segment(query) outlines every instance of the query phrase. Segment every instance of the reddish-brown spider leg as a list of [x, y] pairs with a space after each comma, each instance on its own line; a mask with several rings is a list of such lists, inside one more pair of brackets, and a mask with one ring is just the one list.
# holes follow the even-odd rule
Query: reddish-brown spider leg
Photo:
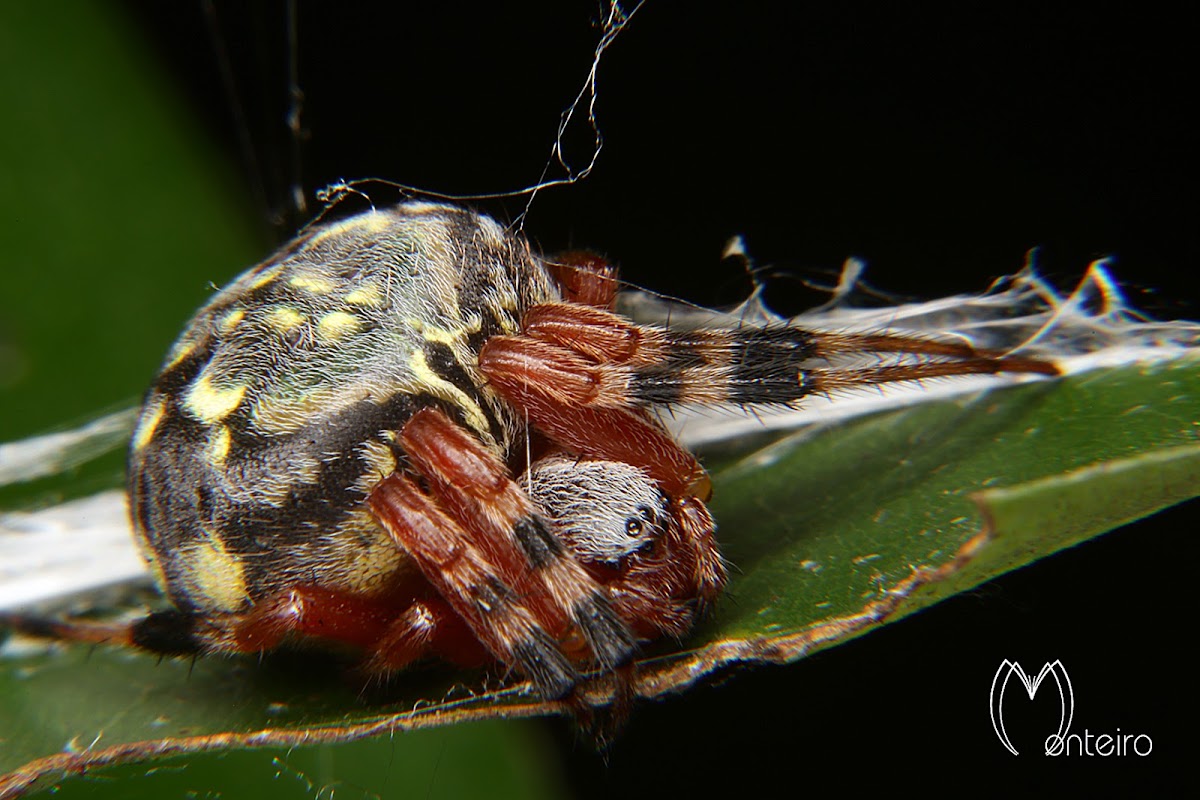
[[448, 604], [439, 597], [414, 597], [409, 587], [395, 595], [395, 602], [310, 586], [297, 586], [287, 592], [255, 605], [251, 611], [232, 620], [218, 645], [219, 650], [250, 653], [273, 650], [288, 636], [312, 637], [349, 644], [368, 653], [364, 670], [371, 673], [394, 672], [432, 654], [461, 666], [477, 666], [486, 662], [486, 652]]
[[125, 623], [55, 620], [17, 614], [0, 615], [0, 626], [42, 638], [133, 647], [162, 655], [194, 655], [208, 652], [255, 653], [276, 649], [286, 638], [317, 638], [349, 645], [369, 653], [368, 672], [393, 672], [433, 653], [460, 666], [477, 666], [486, 662], [486, 654], [461, 620], [439, 597], [414, 597], [407, 587], [390, 598], [372, 598], [310, 586], [297, 586], [286, 592], [260, 601], [244, 613], [200, 613], [171, 609], [153, 613], [143, 618]]
[[[555, 388], [557, 402], [577, 406], [638, 407], [684, 403], [718, 404], [791, 403], [806, 396], [858, 386], [957, 375], [1015, 372], [1057, 375], [1060, 370], [1050, 362], [975, 348], [966, 343], [897, 335], [814, 332], [790, 326], [746, 327], [733, 330], [670, 330], [638, 325], [605, 310], [576, 304], [562, 303], [535, 305], [524, 316], [522, 337], [492, 337], [480, 359], [486, 371], [519, 372]], [[908, 353], [922, 358], [917, 362], [848, 369], [812, 367], [813, 360], [826, 360], [848, 353]]]
[[435, 596], [413, 601], [399, 617], [395, 618], [381, 638], [371, 646], [369, 655], [363, 666], [364, 671], [371, 674], [386, 674], [400, 670], [425, 657], [434, 656], [462, 667], [479, 667], [489, 663], [490, 656], [471, 630], [445, 601]]
[[367, 500], [379, 520], [413, 558], [429, 582], [453, 608], [497, 661], [518, 667], [546, 697], [560, 697], [570, 692], [578, 678], [574, 664], [595, 661], [608, 670], [627, 662], [635, 650], [634, 638], [611, 607], [607, 592], [572, 559], [494, 454], [437, 410], [427, 409], [413, 416], [400, 433], [408, 457], [429, 486], [427, 493], [405, 475], [395, 474], [380, 481]]
[[608, 670], [627, 661], [636, 649], [632, 638], [612, 612], [606, 592], [566, 552], [561, 541], [554, 536], [524, 491], [511, 479], [504, 463], [474, 437], [434, 408], [417, 412], [401, 431], [401, 441], [411, 461], [445, 509], [464, 530], [468, 531], [507, 585], [511, 586], [547, 631], [556, 636], [568, 654], [583, 660], [592, 658]]
[[560, 697], [570, 693], [578, 679], [574, 667], [559, 649], [555, 640], [522, 604], [510, 586], [504, 583], [468, 534], [407, 476], [394, 473], [380, 481], [368, 500], [381, 522], [414, 559], [432, 585], [467, 624], [481, 643], [497, 661], [515, 666], [534, 682], [543, 697]]
[[559, 286], [565, 301], [608, 309], [612, 307], [618, 290], [617, 270], [601, 256], [585, 251], [567, 251], [547, 260], [546, 265]]
[[379, 640], [397, 613], [395, 609], [350, 594], [313, 586], [296, 586], [281, 594], [259, 601], [245, 615], [211, 615], [213, 630], [209, 637], [222, 637], [216, 642], [221, 650], [250, 653], [274, 650], [287, 636], [310, 636], [341, 642], [361, 648], [369, 647]]
[[[135, 628], [137, 623], [114, 623], [93, 621], [63, 620], [16, 612], [1, 612], [0, 617], [0, 631], [12, 631], [33, 637], [53, 640], [97, 644], [110, 644], [131, 647], [135, 646]], [[198, 651], [194, 649], [172, 649], [160, 652], [167, 654], [191, 654]]]
[[602, 370], [578, 354], [551, 343], [523, 337], [496, 336], [487, 341], [481, 351], [479, 363], [490, 384], [526, 413], [538, 429], [568, 450], [588, 458], [618, 461], [642, 467], [672, 496], [694, 496], [706, 501], [712, 491], [710, 481], [699, 463], [641, 410], [613, 402], [599, 405], [608, 393]]

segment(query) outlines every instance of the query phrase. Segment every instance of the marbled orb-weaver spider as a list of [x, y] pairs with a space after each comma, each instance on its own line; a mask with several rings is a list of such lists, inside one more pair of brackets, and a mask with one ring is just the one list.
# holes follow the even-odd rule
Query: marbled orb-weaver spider
[[[706, 503], [712, 490], [704, 469], [651, 416], [652, 408], [680, 403], [786, 404], [829, 390], [928, 377], [1007, 371], [1057, 374], [1049, 363], [974, 349], [965, 343], [881, 334], [821, 333], [788, 326], [678, 331], [635, 324], [611, 311], [617, 285], [613, 268], [597, 257], [579, 252], [549, 260], [485, 215], [450, 205], [411, 202], [311, 228], [212, 298], [187, 325], [146, 396], [129, 451], [129, 495], [133, 524], [146, 561], [173, 607], [125, 625], [7, 618], [0, 624], [60, 638], [121, 643], [161, 654], [258, 653], [297, 639], [355, 646], [368, 673], [389, 674], [430, 655], [467, 666], [496, 662], [521, 672], [546, 699], [568, 696], [586, 669], [616, 670], [630, 663], [640, 642], [684, 634], [721, 592], [727, 577]], [[837, 370], [822, 360], [857, 352], [914, 354], [904, 363]]]

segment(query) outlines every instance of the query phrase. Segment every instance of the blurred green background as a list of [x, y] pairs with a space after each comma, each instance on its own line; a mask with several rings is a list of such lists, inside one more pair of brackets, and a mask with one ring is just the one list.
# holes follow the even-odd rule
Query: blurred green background
[[53, 6], [18, 1], [0, 8], [0, 91], [6, 119], [0, 129], [0, 247], [4, 278], [0, 291], [0, 441], [85, 418], [106, 407], [138, 400], [186, 316], [209, 294], [209, 283], [226, 279], [263, 254], [267, 242], [232, 166], [195, 119], [139, 30], [123, 9], [105, 3], [74, 2]]

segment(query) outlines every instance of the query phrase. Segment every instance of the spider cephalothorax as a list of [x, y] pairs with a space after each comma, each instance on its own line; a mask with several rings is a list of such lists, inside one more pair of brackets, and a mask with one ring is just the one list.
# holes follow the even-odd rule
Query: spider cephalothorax
[[[706, 504], [711, 490], [705, 470], [656, 423], [651, 408], [678, 403], [791, 403], [811, 393], [858, 385], [976, 372], [1025, 371], [1055, 374], [1047, 363], [974, 350], [965, 344], [878, 334], [822, 334], [789, 326], [677, 331], [635, 324], [611, 311], [617, 283], [609, 265], [586, 253], [545, 260], [488, 217], [454, 206], [412, 202], [309, 230], [215, 296], [189, 323], [148, 393], [129, 450], [129, 490], [132, 521], [147, 562], [173, 607], [124, 626], [6, 620], [11, 625], [67, 638], [118, 641], [161, 653], [262, 652], [291, 639], [337, 642], [361, 649], [367, 670], [387, 674], [429, 655], [468, 665], [493, 661], [519, 670], [547, 698], [569, 694], [585, 669], [612, 670], [629, 662], [641, 641], [684, 634], [722, 591], [726, 576]], [[838, 371], [824, 362], [849, 351], [916, 353], [915, 362]]]

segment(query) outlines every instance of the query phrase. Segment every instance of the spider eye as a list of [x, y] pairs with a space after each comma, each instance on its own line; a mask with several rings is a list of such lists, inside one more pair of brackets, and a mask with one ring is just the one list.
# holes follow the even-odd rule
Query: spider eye
[[640, 535], [644, 529], [644, 525], [641, 519], [635, 517], [631, 517], [626, 520], [625, 529], [627, 534], [631, 537], [636, 537]]

